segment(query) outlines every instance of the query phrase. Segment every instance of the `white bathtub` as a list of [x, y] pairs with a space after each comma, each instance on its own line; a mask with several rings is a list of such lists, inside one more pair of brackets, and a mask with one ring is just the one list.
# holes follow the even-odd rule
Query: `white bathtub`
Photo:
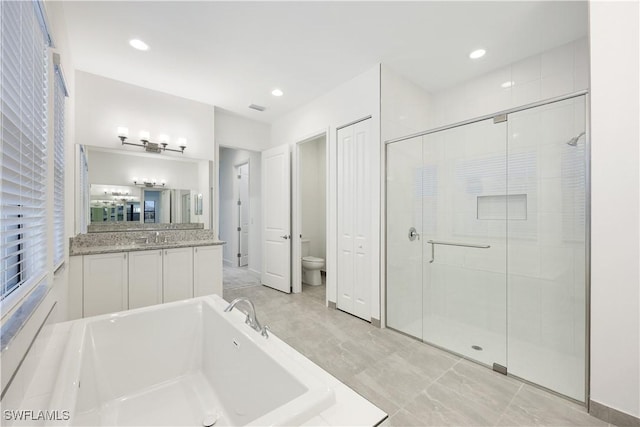
[[175, 425], [202, 426], [205, 415], [219, 416], [216, 425], [296, 425], [314, 418], [335, 403], [335, 393], [318, 373], [317, 367], [274, 336], [266, 339], [245, 324], [244, 317], [239, 311], [223, 312], [227, 303], [216, 295], [74, 321], [50, 404], [50, 410], [69, 410], [69, 421], [60, 421], [55, 425]]

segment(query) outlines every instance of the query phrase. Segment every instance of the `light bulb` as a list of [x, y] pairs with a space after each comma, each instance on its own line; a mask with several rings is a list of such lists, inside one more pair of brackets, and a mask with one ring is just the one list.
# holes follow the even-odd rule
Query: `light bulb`
[[139, 136], [141, 140], [149, 140], [150, 136], [150, 133], [148, 131], [142, 130], [144, 131], [140, 131]]
[[472, 59], [477, 59], [483, 57], [486, 53], [487, 52], [483, 49], [477, 49], [470, 53], [469, 56]]
[[117, 136], [120, 137], [128, 137], [128, 128], [126, 127], [118, 127], [117, 130]]

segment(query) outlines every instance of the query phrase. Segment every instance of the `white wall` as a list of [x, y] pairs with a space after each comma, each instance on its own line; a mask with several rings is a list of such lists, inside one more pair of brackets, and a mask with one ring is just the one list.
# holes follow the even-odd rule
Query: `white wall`
[[322, 137], [300, 144], [300, 160], [302, 168], [299, 172], [301, 201], [301, 218], [303, 239], [310, 239], [310, 255], [325, 259], [326, 255], [326, 137]]
[[[432, 102], [433, 120], [428, 127], [433, 128], [497, 112], [511, 108], [567, 94], [588, 88], [588, 50], [586, 37], [527, 58], [456, 86], [433, 94]], [[501, 85], [506, 82], [513, 82], [512, 86], [504, 89]]]
[[217, 146], [222, 146], [240, 148], [248, 150], [261, 151], [269, 147], [270, 125], [243, 117], [226, 110], [216, 107], [215, 110], [215, 138]]
[[[122, 145], [117, 137], [117, 128], [123, 126], [129, 128], [130, 142], [139, 143], [138, 133], [142, 130], [150, 131], [152, 142], [157, 142], [159, 134], [165, 134], [170, 137], [169, 148], [177, 149], [176, 138], [181, 137], [187, 138], [187, 148], [184, 154], [169, 152], [157, 153], [157, 159], [171, 158], [190, 159], [196, 162], [214, 160], [214, 107], [190, 100], [117, 81], [81, 71], [76, 71], [76, 113], [75, 128], [76, 142], [85, 145], [117, 149], [124, 153], [140, 154], [144, 148]], [[200, 170], [202, 176], [198, 188], [203, 194], [203, 214], [196, 221], [205, 223], [205, 228], [209, 227], [210, 196], [208, 189], [208, 174]], [[89, 159], [89, 168], [93, 167]], [[202, 165], [208, 167], [208, 161]]]
[[261, 219], [261, 152], [220, 147], [219, 155], [220, 165], [219, 188], [219, 229], [220, 239], [228, 242], [223, 248], [223, 259], [227, 265], [237, 266], [238, 240], [237, 223], [237, 182], [235, 166], [249, 161], [249, 201], [250, 205], [249, 244], [249, 261], [248, 268], [256, 272], [261, 272], [261, 238], [262, 234]]
[[428, 129], [433, 121], [432, 102], [432, 96], [428, 91], [402, 76], [383, 64], [381, 68], [381, 137], [383, 142], [396, 138], [402, 137]]
[[[375, 263], [371, 287], [371, 317], [380, 319], [380, 274], [379, 270], [380, 258], [379, 236], [380, 232], [380, 178], [381, 172], [379, 151], [380, 143], [380, 67], [377, 65], [313, 101], [289, 113], [273, 123], [271, 130], [270, 146], [274, 147], [283, 144], [291, 145], [328, 130], [328, 195], [328, 227], [326, 264], [327, 272], [327, 299], [332, 302], [336, 302], [337, 222], [337, 209], [335, 196], [337, 192], [336, 181], [337, 162], [336, 153], [336, 129], [351, 122], [368, 116], [372, 116], [372, 143], [377, 148], [372, 163], [372, 223], [371, 231], [372, 259]], [[298, 230], [291, 230], [296, 243]], [[293, 177], [297, 174], [294, 163]]]
[[591, 400], [640, 418], [640, 284], [639, 217], [639, 119], [640, 115], [639, 84], [639, 2], [599, 2], [590, 2], [592, 186], [591, 334]]

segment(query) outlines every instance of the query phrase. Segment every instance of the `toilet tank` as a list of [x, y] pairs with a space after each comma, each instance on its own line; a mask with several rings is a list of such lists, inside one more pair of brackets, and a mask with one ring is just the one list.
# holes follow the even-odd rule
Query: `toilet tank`
[[309, 256], [310, 254], [310, 240], [308, 239], [301, 239], [301, 255], [302, 257]]

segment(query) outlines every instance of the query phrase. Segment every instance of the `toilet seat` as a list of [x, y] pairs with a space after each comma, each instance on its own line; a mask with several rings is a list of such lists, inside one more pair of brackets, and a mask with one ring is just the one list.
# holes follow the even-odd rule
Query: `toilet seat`
[[324, 259], [318, 257], [310, 256], [306, 256], [302, 258], [303, 261], [314, 262], [324, 262]]

